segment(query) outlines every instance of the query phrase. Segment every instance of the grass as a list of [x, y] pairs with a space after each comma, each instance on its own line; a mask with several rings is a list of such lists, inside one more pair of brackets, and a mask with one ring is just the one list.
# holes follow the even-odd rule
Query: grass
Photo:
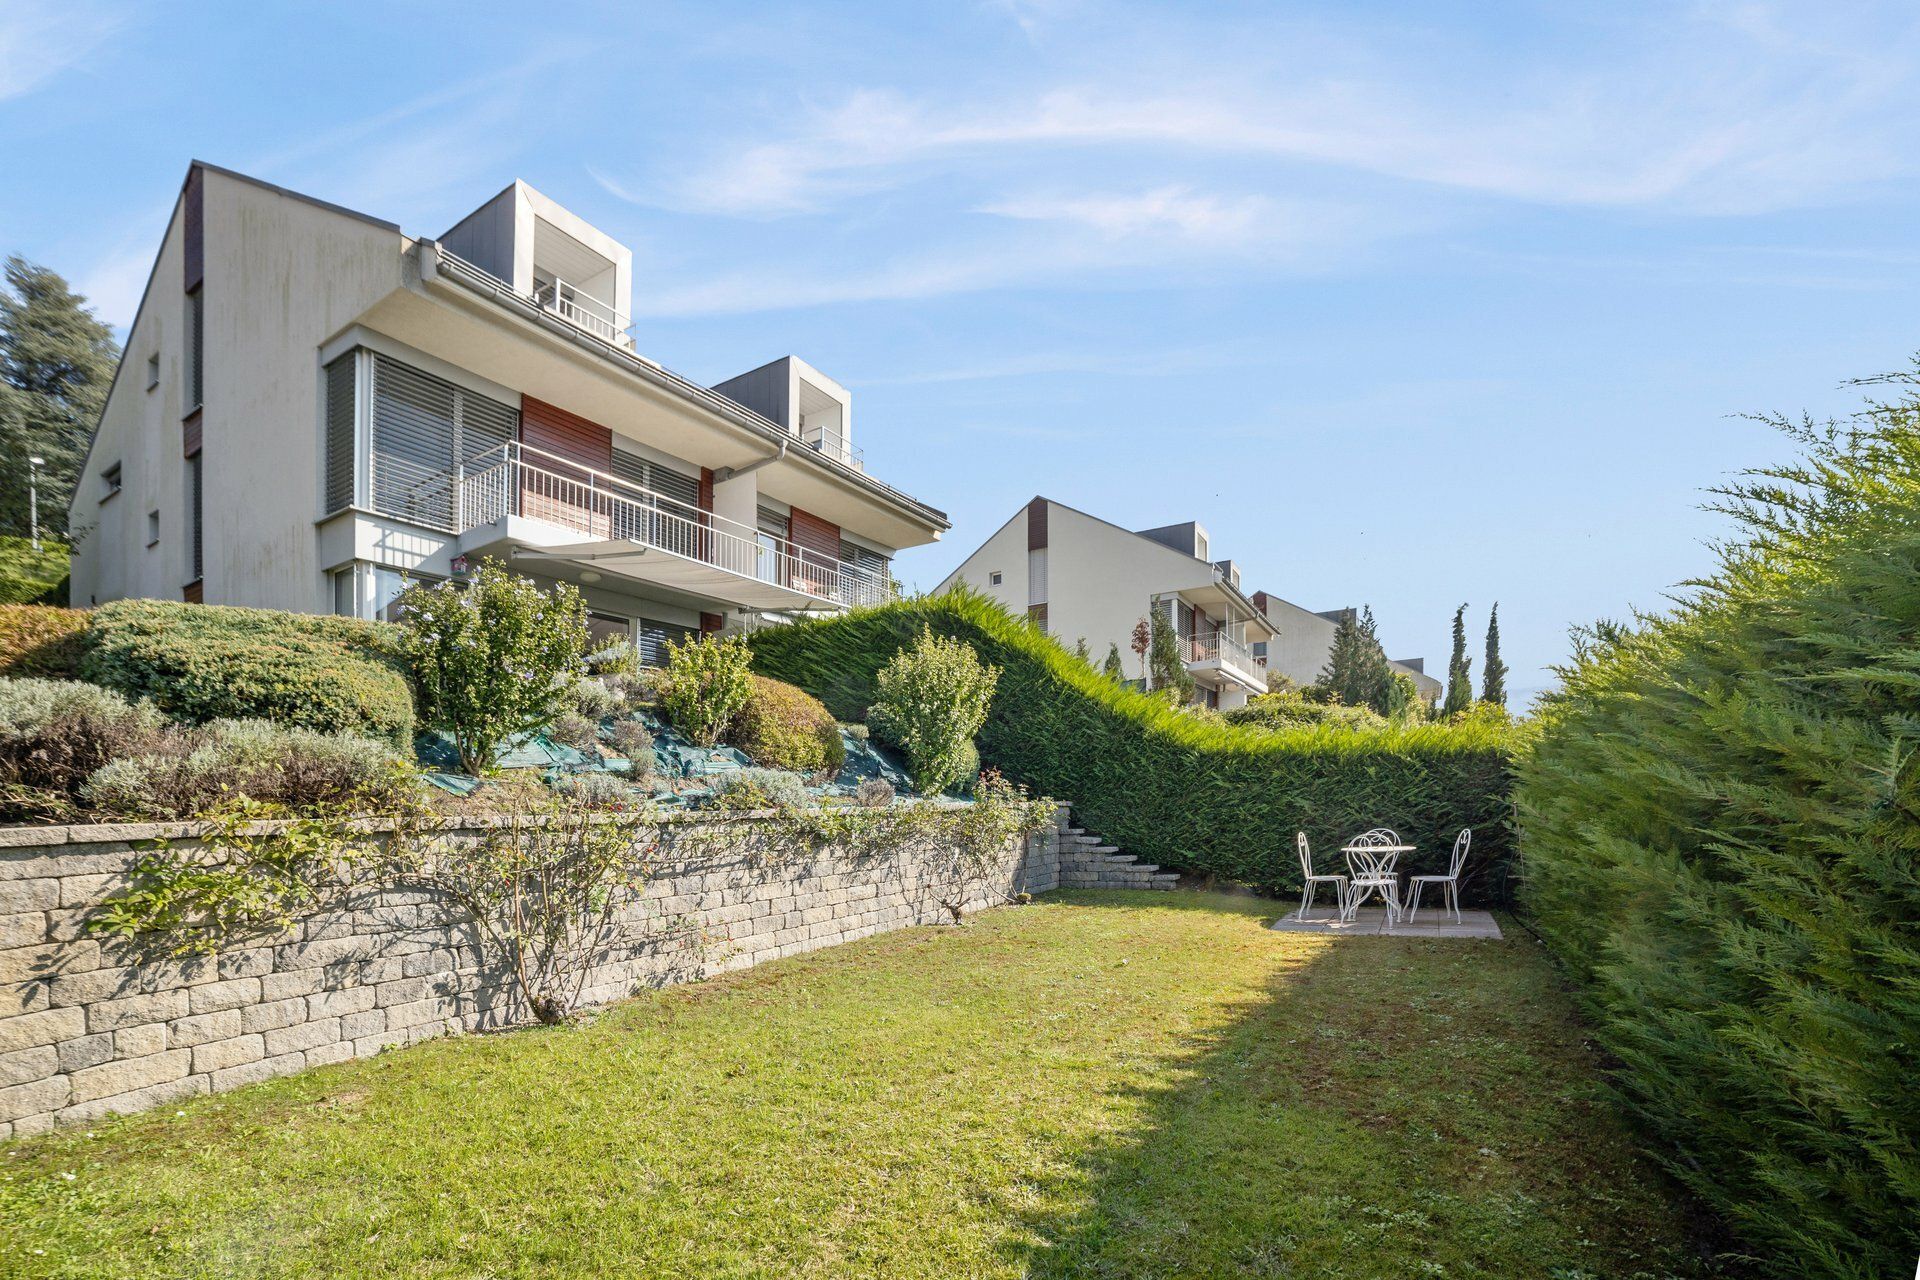
[[172, 1109], [0, 1147], [0, 1276], [766, 1276], [1625, 1277], [1702, 1275], [1668, 1188], [1634, 1156], [1604, 1097], [1595, 1062], [1544, 952], [1529, 939], [1474, 943], [1279, 935], [1261, 927], [1274, 904], [1240, 896], [1077, 892], [983, 915], [969, 928], [906, 931], [631, 1000], [581, 1027], [454, 1039], [318, 1070]]

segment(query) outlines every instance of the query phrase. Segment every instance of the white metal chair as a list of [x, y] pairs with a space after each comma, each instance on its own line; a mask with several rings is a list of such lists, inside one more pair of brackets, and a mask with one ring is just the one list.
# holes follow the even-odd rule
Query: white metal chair
[[1430, 883], [1442, 886], [1444, 910], [1450, 907], [1456, 923], [1461, 922], [1458, 881], [1470, 849], [1471, 828], [1462, 828], [1454, 843], [1448, 872], [1444, 875], [1417, 875], [1409, 878], [1412, 895], [1409, 917], [1410, 922], [1417, 913], [1423, 887]]
[[1397, 923], [1400, 913], [1399, 886], [1395, 865], [1397, 854], [1394, 848], [1402, 843], [1396, 833], [1387, 828], [1374, 828], [1353, 839], [1343, 850], [1350, 870], [1350, 884], [1344, 915], [1350, 919], [1356, 914], [1359, 906], [1370, 893], [1378, 892], [1387, 905], [1389, 921]]
[[1317, 884], [1330, 881], [1335, 887], [1338, 918], [1345, 918], [1348, 887], [1348, 877], [1340, 874], [1316, 874], [1313, 869], [1308, 838], [1304, 832], [1298, 832], [1296, 836], [1297, 850], [1303, 873], [1303, 895], [1300, 910], [1296, 918], [1304, 922], [1312, 904]]

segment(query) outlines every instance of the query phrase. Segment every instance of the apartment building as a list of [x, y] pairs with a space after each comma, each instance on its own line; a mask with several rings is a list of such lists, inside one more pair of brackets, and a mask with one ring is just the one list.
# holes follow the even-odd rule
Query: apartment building
[[[1274, 639], [1257, 646], [1255, 652], [1265, 660], [1266, 670], [1301, 687], [1315, 682], [1327, 667], [1338, 623], [1356, 612], [1351, 608], [1314, 612], [1263, 591], [1255, 591], [1250, 598], [1274, 629]], [[1390, 660], [1391, 667], [1412, 677], [1422, 699], [1430, 701], [1443, 693], [1442, 682], [1425, 673], [1423, 658]]]
[[1268, 688], [1260, 648], [1273, 640], [1274, 628], [1241, 588], [1239, 571], [1230, 560], [1213, 560], [1207, 530], [1192, 522], [1134, 532], [1040, 496], [1036, 498], [991, 536], [942, 583], [943, 590], [962, 581], [996, 599], [1012, 612], [1025, 614], [1070, 647], [1083, 638], [1097, 663], [1117, 644], [1129, 678], [1140, 678], [1140, 660], [1130, 649], [1136, 623], [1153, 614], [1174, 628], [1186, 667], [1196, 680], [1198, 701], [1227, 710]]
[[944, 514], [869, 475], [854, 440], [850, 392], [802, 360], [787, 355], [711, 388], [678, 376], [635, 348], [628, 316], [635, 286], [630, 249], [518, 180], [436, 239], [410, 237], [395, 224], [196, 161], [184, 180], [72, 502], [74, 600], [85, 605], [138, 596], [387, 618], [405, 582], [442, 579], [490, 556], [539, 581], [571, 581], [584, 591], [598, 636], [630, 636], [655, 656], [667, 637], [881, 600], [892, 594], [891, 561], [899, 550], [935, 541], [949, 526]]

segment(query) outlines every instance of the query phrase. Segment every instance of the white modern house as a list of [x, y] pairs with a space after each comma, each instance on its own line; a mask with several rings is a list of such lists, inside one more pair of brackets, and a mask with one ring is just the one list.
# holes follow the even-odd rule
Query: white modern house
[[443, 578], [491, 556], [534, 578], [579, 584], [602, 636], [628, 635], [654, 654], [667, 637], [886, 599], [896, 551], [937, 540], [949, 524], [942, 513], [868, 475], [853, 438], [849, 391], [791, 355], [709, 388], [675, 374], [637, 350], [631, 334], [632, 254], [625, 246], [518, 180], [437, 239], [409, 237], [397, 225], [196, 161], [183, 183], [72, 502], [74, 603], [146, 597], [385, 617], [405, 582]]
[[1042, 497], [1036, 497], [977, 549], [940, 585], [942, 590], [963, 581], [1072, 646], [1084, 638], [1096, 663], [1116, 644], [1129, 677], [1140, 677], [1140, 660], [1130, 649], [1137, 622], [1154, 614], [1174, 628], [1186, 667], [1196, 680], [1198, 699], [1209, 706], [1229, 709], [1268, 689], [1261, 648], [1272, 640], [1275, 630], [1240, 586], [1240, 574], [1230, 560], [1213, 560], [1207, 530], [1192, 522], [1134, 532]]
[[[1350, 608], [1315, 613], [1264, 591], [1255, 591], [1250, 598], [1271, 625], [1276, 635], [1257, 649], [1269, 672], [1283, 677], [1300, 687], [1314, 683], [1327, 666], [1339, 621], [1355, 612]], [[1442, 682], [1424, 672], [1424, 658], [1390, 660], [1391, 667], [1412, 677], [1422, 699], [1431, 701], [1443, 692]]]

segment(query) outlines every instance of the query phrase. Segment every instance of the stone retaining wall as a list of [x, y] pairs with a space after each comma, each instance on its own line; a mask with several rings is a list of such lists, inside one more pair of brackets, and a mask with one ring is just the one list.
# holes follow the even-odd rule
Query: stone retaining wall
[[[523, 1021], [513, 984], [483, 956], [474, 933], [429, 892], [389, 892], [301, 923], [292, 932], [210, 957], [139, 963], [124, 945], [89, 934], [86, 920], [99, 901], [127, 885], [135, 858], [157, 838], [193, 846], [190, 823], [0, 829], [0, 1140], [147, 1108], [444, 1034]], [[867, 858], [836, 850], [804, 854], [776, 848], [764, 817], [685, 815], [663, 827], [655, 877], [622, 914], [638, 937], [589, 971], [584, 1004], [603, 1003], [646, 987], [690, 980], [910, 925], [950, 922], [952, 859], [933, 849], [901, 849]], [[1052, 829], [1008, 849], [1004, 863], [974, 889], [972, 908], [1058, 887], [1063, 807]], [[478, 838], [476, 827], [448, 830], [447, 839]]]

